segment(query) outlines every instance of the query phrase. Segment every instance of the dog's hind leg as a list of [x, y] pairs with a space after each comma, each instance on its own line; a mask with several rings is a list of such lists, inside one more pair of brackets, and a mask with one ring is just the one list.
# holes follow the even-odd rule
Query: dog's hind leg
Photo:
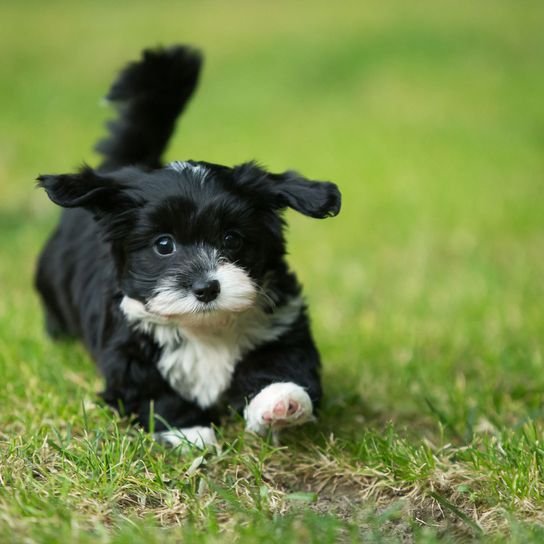
[[96, 150], [103, 155], [104, 159], [100, 169], [104, 171], [116, 169], [128, 165], [137, 165], [144, 168], [153, 169], [161, 166], [160, 159], [174, 130], [176, 121], [188, 102], [196, 87], [202, 62], [200, 53], [189, 46], [177, 46], [143, 51], [142, 59], [126, 66], [112, 86], [106, 98], [116, 106], [118, 111], [118, 119], [108, 122], [109, 137], [97, 143]]
[[41, 255], [35, 277], [35, 286], [40, 295], [45, 315], [45, 328], [48, 335], [54, 339], [60, 339], [73, 336], [74, 332], [69, 327], [62, 309], [62, 303], [59, 298], [59, 292], [55, 285], [55, 274], [50, 269], [52, 258], [51, 252], [52, 239], [48, 244]]

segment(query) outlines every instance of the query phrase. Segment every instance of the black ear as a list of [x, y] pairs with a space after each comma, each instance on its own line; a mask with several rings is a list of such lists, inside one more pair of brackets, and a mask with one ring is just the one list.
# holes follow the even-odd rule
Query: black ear
[[272, 189], [281, 207], [289, 207], [305, 215], [316, 218], [323, 218], [336, 216], [339, 212], [341, 207], [341, 195], [339, 189], [335, 184], [330, 182], [309, 180], [296, 172], [290, 171], [280, 174], [268, 174], [272, 184]]
[[238, 173], [238, 180], [248, 189], [259, 193], [270, 201], [276, 209], [289, 207], [305, 215], [316, 218], [323, 218], [336, 216], [339, 212], [341, 207], [341, 194], [337, 186], [330, 182], [310, 180], [294, 171], [289, 171], [279, 174], [268, 173], [253, 163], [247, 163], [235, 168], [235, 172]]
[[63, 207], [82, 207], [99, 216], [106, 213], [124, 209], [134, 204], [133, 200], [127, 193], [127, 187], [117, 179], [99, 174], [88, 167], [84, 167], [80, 173], [74, 174], [52, 175], [42, 175], [37, 178], [38, 185], [45, 189], [50, 199], [56, 204]]

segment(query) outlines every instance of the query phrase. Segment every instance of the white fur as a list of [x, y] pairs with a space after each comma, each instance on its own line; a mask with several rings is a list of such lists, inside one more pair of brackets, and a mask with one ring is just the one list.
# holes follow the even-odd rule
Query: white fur
[[209, 427], [198, 426], [188, 428], [174, 429], [155, 433], [154, 438], [159, 442], [172, 447], [177, 447], [182, 445], [182, 451], [186, 451], [193, 445], [201, 449], [210, 446], [217, 447], [218, 443], [213, 429]]
[[231, 263], [221, 263], [216, 266], [214, 270], [209, 273], [207, 279], [220, 281], [220, 293], [216, 300], [210, 303], [203, 303], [197, 300], [191, 291], [181, 290], [171, 278], [166, 278], [160, 282], [155, 295], [148, 301], [147, 308], [150, 312], [165, 316], [187, 316], [187, 319], [192, 319], [200, 312], [210, 315], [214, 312], [242, 312], [254, 304], [257, 292], [253, 282], [245, 270]]
[[247, 352], [264, 343], [273, 341], [286, 331], [299, 316], [302, 306], [302, 301], [298, 296], [269, 314], [265, 311], [262, 304], [257, 303], [244, 312], [231, 312], [219, 311], [203, 314], [200, 321], [189, 321], [182, 319], [167, 319], [148, 312], [143, 304], [125, 296], [120, 306], [129, 320], [138, 328], [153, 335], [156, 341], [164, 348], [158, 364], [159, 371], [175, 390], [184, 398], [195, 402], [204, 409], [213, 405], [229, 386], [235, 366]]
[[202, 186], [209, 172], [204, 166], [200, 165], [194, 165], [184, 161], [173, 161], [167, 165], [167, 168], [171, 169], [177, 172], [181, 173], [185, 171], [189, 171], [194, 174], [197, 179]]
[[[313, 406], [310, 398], [307, 392], [300, 386], [291, 382], [281, 383], [274, 383], [266, 387], [257, 394], [246, 407], [244, 411], [244, 417], [246, 421], [246, 430], [260, 434], [265, 434], [268, 429], [274, 429], [276, 423], [282, 427], [293, 426], [302, 424], [313, 419]], [[263, 419], [265, 413], [273, 414], [274, 408], [279, 402], [285, 403], [289, 406], [289, 400], [295, 401], [298, 405], [298, 409], [294, 414], [282, 416], [267, 422]]]
[[217, 300], [217, 308], [220, 310], [234, 312], [240, 312], [245, 310], [252, 306], [256, 298], [256, 289], [254, 283], [244, 269], [230, 263], [219, 264], [214, 274], [213, 272], [210, 279], [216, 279], [220, 284], [221, 291]]

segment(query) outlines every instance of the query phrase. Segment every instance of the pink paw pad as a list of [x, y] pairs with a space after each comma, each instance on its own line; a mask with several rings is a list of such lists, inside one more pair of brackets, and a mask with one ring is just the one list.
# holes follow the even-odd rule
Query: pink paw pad
[[259, 433], [264, 434], [271, 428], [276, 431], [286, 427], [302, 424], [313, 419], [313, 408], [311, 400], [308, 394], [302, 387], [290, 382], [272, 384], [266, 387], [257, 395], [251, 401], [244, 411], [248, 430]]
[[284, 418], [293, 416], [296, 414], [300, 407], [299, 403], [292, 399], [281, 399], [276, 403], [271, 411], [265, 411], [262, 416], [265, 423], [281, 423], [278, 419], [280, 420]]

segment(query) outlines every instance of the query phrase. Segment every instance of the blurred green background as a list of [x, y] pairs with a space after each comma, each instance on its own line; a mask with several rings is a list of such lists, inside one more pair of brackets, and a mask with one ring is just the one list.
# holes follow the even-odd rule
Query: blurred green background
[[[147, 46], [184, 42], [201, 47], [206, 58], [199, 91], [179, 124], [166, 159], [199, 159], [231, 165], [255, 158], [273, 170], [295, 168], [309, 177], [337, 182], [343, 193], [343, 209], [338, 218], [321, 222], [289, 214], [290, 259], [306, 288], [317, 340], [323, 352], [326, 395], [322, 428], [354, 439], [388, 421], [411, 440], [452, 441], [460, 446], [470, 444], [479, 429], [505, 430], [542, 419], [544, 311], [544, 7], [541, 1], [437, 1], [250, 2], [66, 2], [1, 2], [0, 48], [0, 318], [0, 425], [7, 435], [37, 432], [48, 418], [76, 417], [81, 399], [73, 380], [100, 387], [91, 364], [81, 350], [51, 344], [43, 335], [40, 308], [30, 286], [35, 259], [59, 212], [33, 184], [37, 174], [71, 172], [83, 162], [98, 164], [92, 149], [112, 111], [99, 104], [117, 70]], [[68, 369], [80, 378], [66, 379]]]
[[[341, 365], [366, 398], [380, 390], [406, 386], [406, 372], [452, 377], [463, 371], [476, 378], [488, 362], [513, 366], [523, 384], [541, 362], [543, 249], [544, 47], [541, 2], [429, 2], [278, 3], [139, 2], [117, 3], [12, 2], [1, 5], [0, 174], [2, 237], [3, 335], [32, 335], [40, 328], [36, 302], [29, 289], [36, 253], [59, 212], [32, 185], [37, 174], [71, 172], [83, 162], [98, 163], [91, 147], [104, 132], [103, 121], [113, 113], [99, 104], [117, 70], [145, 46], [183, 42], [198, 45], [207, 55], [200, 90], [181, 121], [167, 159], [201, 159], [230, 165], [254, 158], [275, 170], [297, 168], [309, 177], [337, 181], [345, 197], [340, 217], [323, 223], [291, 216], [291, 260], [307, 288], [319, 340], [327, 349], [326, 366], [335, 377], [334, 365]], [[515, 361], [500, 359], [505, 349], [510, 350]], [[392, 403], [408, 401], [404, 395]]]

